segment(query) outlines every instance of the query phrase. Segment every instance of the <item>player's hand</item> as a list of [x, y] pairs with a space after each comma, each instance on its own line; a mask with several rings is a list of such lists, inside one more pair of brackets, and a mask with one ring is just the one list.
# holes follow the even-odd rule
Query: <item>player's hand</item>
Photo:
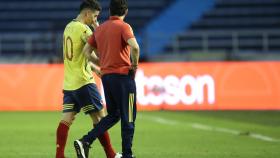
[[133, 79], [135, 79], [135, 75], [138, 67], [137, 65], [132, 65], [129, 70], [128, 75]]
[[94, 29], [95, 31], [96, 29], [99, 25], [99, 23], [96, 19], [94, 22], [93, 20], [92, 26]]

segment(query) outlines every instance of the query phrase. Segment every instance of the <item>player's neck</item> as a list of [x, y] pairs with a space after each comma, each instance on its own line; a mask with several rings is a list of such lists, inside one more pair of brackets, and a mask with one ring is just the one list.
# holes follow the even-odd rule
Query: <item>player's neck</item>
[[80, 13], [76, 18], [76, 20], [84, 24], [86, 24], [84, 19], [82, 15]]

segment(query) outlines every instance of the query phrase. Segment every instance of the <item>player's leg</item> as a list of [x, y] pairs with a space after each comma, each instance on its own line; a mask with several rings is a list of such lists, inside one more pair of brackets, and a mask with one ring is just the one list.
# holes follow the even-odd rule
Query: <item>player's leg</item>
[[76, 113], [77, 113], [75, 109], [75, 103], [71, 95], [71, 92], [64, 92], [64, 101], [62, 118], [57, 128], [56, 135], [56, 158], [65, 158], [64, 152], [66, 143], [67, 142], [68, 132], [70, 127], [74, 120]]
[[68, 133], [70, 127], [74, 120], [75, 114], [77, 114], [73, 112], [69, 112], [67, 113], [63, 113], [62, 119], [61, 120], [57, 128], [56, 135], [56, 158], [62, 158], [66, 157], [64, 155], [65, 146], [67, 141]]
[[123, 158], [131, 158], [133, 157], [132, 152], [132, 145], [135, 127], [136, 111], [136, 88], [135, 81], [129, 77], [125, 78], [123, 78], [120, 82], [124, 85], [121, 87], [125, 87], [119, 92], [122, 95], [119, 100], [120, 104], [121, 122], [121, 126], [122, 144]]

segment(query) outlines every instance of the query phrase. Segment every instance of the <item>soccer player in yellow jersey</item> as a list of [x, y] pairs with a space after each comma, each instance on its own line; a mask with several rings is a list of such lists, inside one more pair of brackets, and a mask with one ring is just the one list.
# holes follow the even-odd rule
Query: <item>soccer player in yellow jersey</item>
[[[95, 126], [105, 115], [101, 99], [100, 93], [99, 93], [94, 80], [92, 69], [98, 74], [99, 70], [90, 62], [88, 60], [82, 50], [92, 32], [88, 25], [92, 25], [95, 29], [98, 25], [97, 18], [101, 10], [100, 4], [95, 0], [85, 0], [80, 6], [80, 12], [76, 19], [72, 20], [66, 27], [64, 31], [63, 40], [64, 69], [63, 108], [63, 113], [62, 118], [57, 128], [56, 139], [56, 158], [65, 158], [64, 151], [67, 140], [69, 128], [73, 122], [76, 114], [82, 109], [85, 114], [89, 114]], [[103, 147], [106, 154], [107, 158], [119, 158], [121, 155], [115, 152], [111, 145], [108, 132], [107, 131], [98, 138]], [[85, 151], [87, 158], [88, 156], [88, 151]]]

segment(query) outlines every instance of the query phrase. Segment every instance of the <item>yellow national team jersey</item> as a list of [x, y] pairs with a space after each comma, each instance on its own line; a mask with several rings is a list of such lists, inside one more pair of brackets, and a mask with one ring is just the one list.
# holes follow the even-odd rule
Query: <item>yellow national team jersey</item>
[[92, 32], [88, 26], [78, 21], [73, 20], [73, 21], [69, 23], [66, 27], [64, 31], [63, 41], [63, 45], [64, 67], [64, 90], [75, 90], [89, 83], [95, 83], [91, 69], [87, 59], [82, 50], [87, 41], [87, 39], [92, 33]]

